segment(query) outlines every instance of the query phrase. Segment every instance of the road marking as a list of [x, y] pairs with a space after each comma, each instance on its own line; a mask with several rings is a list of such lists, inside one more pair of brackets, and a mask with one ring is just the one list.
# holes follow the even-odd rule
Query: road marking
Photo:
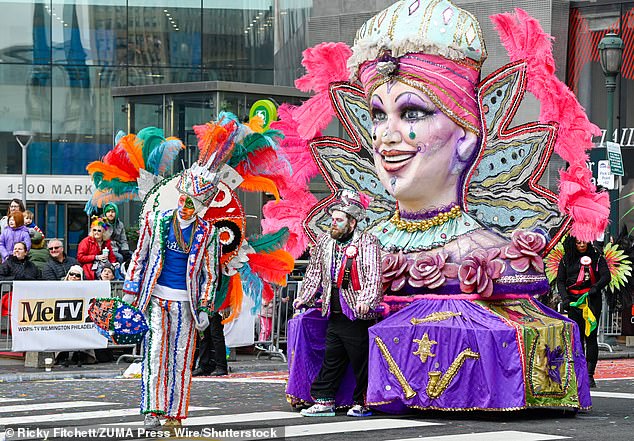
[[[236, 414], [213, 415], [188, 417], [185, 421], [187, 426], [204, 425], [208, 426], [216, 424], [222, 424], [239, 423], [255, 421], [262, 421], [277, 420], [297, 418], [304, 418], [297, 412], [292, 412], [272, 411], [270, 412], [260, 412]], [[109, 425], [125, 426], [132, 425], [139, 425], [141, 422], [129, 422], [127, 423], [114, 423]]]
[[516, 431], [501, 431], [497, 432], [489, 432], [447, 435], [428, 437], [394, 439], [388, 441], [543, 441], [565, 439], [570, 439], [570, 437], [546, 434]]
[[610, 398], [611, 398], [634, 399], [634, 394], [630, 393], [607, 392], [600, 391], [591, 391], [591, 397]]
[[268, 378], [264, 377], [256, 378], [201, 378], [199, 377], [194, 379], [195, 382], [211, 382], [234, 383], [255, 383], [278, 384], [286, 384], [287, 381], [283, 379]]
[[[290, 426], [284, 427], [284, 436], [288, 438], [293, 437], [323, 435], [327, 434], [356, 432], [378, 430], [393, 429], [400, 429], [438, 425], [444, 425], [441, 423], [402, 419], [385, 419], [364, 418], [357, 420], [352, 420], [340, 422], [311, 424]], [[260, 428], [259, 430], [269, 430], [266, 428]], [[421, 438], [413, 438], [419, 440]]]
[[0, 397], [0, 402], [2, 403], [15, 402], [19, 402], [30, 401], [33, 399], [23, 398], [8, 398]]
[[[136, 416], [140, 418], [139, 407], [134, 408], [116, 409], [97, 411], [62, 413], [57, 413], [45, 415], [36, 415], [5, 417], [0, 417], [0, 425], [20, 424], [54, 422], [58, 422], [74, 420], [79, 420], [99, 418], [99, 419], [106, 418], [132, 416]], [[196, 407], [190, 406], [189, 411], [202, 410], [207, 410], [211, 408], [207, 407]]]
[[19, 412], [37, 410], [44, 410], [61, 409], [83, 407], [93, 407], [111, 405], [113, 405], [117, 403], [107, 402], [83, 401], [70, 401], [68, 402], [54, 402], [31, 404], [7, 406], [0, 407], [0, 413]]

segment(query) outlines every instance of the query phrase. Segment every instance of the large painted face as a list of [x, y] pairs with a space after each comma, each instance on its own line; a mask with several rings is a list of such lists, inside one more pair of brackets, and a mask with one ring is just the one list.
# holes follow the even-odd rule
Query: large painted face
[[178, 202], [178, 212], [181, 218], [186, 221], [192, 219], [196, 212], [193, 200], [189, 197], [185, 195], [180, 195]]
[[457, 202], [459, 179], [477, 145], [477, 136], [459, 126], [437, 108], [427, 95], [419, 90], [399, 82], [384, 84], [377, 88], [370, 98], [370, 109], [373, 120], [374, 131], [373, 136], [374, 160], [378, 176], [385, 188], [399, 202], [400, 210], [415, 211], [446, 206]]

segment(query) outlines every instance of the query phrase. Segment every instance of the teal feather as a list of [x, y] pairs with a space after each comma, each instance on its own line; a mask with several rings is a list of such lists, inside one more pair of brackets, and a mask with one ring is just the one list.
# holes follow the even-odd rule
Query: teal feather
[[115, 146], [119, 144], [119, 142], [126, 134], [124, 131], [120, 130], [119, 130], [116, 135], [115, 137], [114, 144]]
[[156, 175], [162, 173], [171, 166], [175, 158], [183, 147], [181, 140], [166, 140], [156, 147], [150, 154], [146, 163], [146, 169]]
[[242, 281], [242, 285], [243, 293], [253, 300], [254, 305], [250, 311], [255, 315], [261, 308], [263, 285], [263, 281], [257, 274], [252, 271], [248, 262], [238, 270]]
[[281, 249], [287, 241], [290, 233], [288, 227], [282, 227], [278, 232], [255, 236], [248, 239], [249, 245], [254, 249], [256, 253], [269, 253]]
[[218, 311], [220, 307], [224, 302], [227, 296], [228, 292], [229, 283], [230, 277], [222, 275], [221, 277], [220, 284], [216, 292], [213, 303], [213, 307], [214, 311]]
[[149, 159], [150, 154], [162, 143], [165, 141], [164, 133], [163, 130], [156, 127], [146, 127], [141, 130], [137, 133], [137, 137], [143, 141], [143, 146], [142, 148], [144, 163], [147, 164]]
[[262, 148], [272, 147], [269, 142], [261, 133], [252, 133], [244, 138], [243, 142], [235, 146], [233, 153], [228, 163], [230, 166], [235, 167], [242, 161], [247, 159], [248, 155]]

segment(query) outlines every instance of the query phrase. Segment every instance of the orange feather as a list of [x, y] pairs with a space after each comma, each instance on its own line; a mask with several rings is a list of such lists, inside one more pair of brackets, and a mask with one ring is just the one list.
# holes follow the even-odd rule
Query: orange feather
[[243, 295], [242, 284], [241, 279], [239, 274], [235, 274], [230, 279], [228, 289], [227, 296], [220, 308], [220, 310], [230, 307], [231, 309], [231, 314], [227, 318], [222, 321], [222, 325], [228, 323], [235, 319], [240, 314], [241, 310]]
[[265, 282], [272, 283], [281, 286], [286, 286], [286, 276], [291, 273], [294, 267], [294, 260], [291, 254], [284, 250], [280, 249], [269, 253], [258, 253], [248, 254], [249, 260], [249, 264], [253, 272], [257, 273]]
[[263, 118], [258, 115], [254, 115], [248, 122], [246, 125], [254, 132], [261, 133], [263, 133], [264, 129], [263, 128], [264, 122]]
[[143, 158], [142, 145], [142, 141], [138, 139], [135, 134], [128, 134], [120, 139], [119, 144], [125, 150], [128, 155], [130, 161], [137, 169], [145, 169], [145, 164]]
[[280, 200], [279, 192], [273, 180], [260, 176], [249, 175], [245, 175], [242, 182], [239, 187], [245, 191], [256, 192], [267, 192], [273, 194], [277, 202]]
[[86, 166], [87, 171], [92, 175], [96, 172], [100, 172], [103, 173], [103, 180], [111, 180], [117, 178], [121, 181], [130, 182], [135, 182], [138, 176], [134, 176], [122, 170], [118, 167], [113, 165], [107, 164], [101, 161], [93, 161]]

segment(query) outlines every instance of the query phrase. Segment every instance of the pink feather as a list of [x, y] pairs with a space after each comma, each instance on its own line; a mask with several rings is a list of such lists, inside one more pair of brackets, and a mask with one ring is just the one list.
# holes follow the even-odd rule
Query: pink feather
[[517, 7], [514, 14], [504, 13], [490, 16], [512, 61], [525, 60], [527, 67], [527, 89], [541, 101], [540, 122], [547, 123], [555, 120], [558, 124], [558, 134], [554, 150], [565, 160], [570, 163], [569, 171], [560, 171], [560, 178], [558, 206], [562, 213], [571, 215], [573, 220], [572, 233], [581, 240], [595, 240], [604, 230], [608, 223], [609, 211], [609, 197], [605, 194], [597, 194], [595, 185], [590, 181], [591, 175], [585, 164], [588, 158], [586, 151], [594, 146], [589, 135], [600, 136], [601, 130], [589, 121], [585, 112], [570, 89], [555, 76], [555, 64], [552, 52], [552, 37], [544, 32], [539, 22]]
[[306, 101], [299, 107], [295, 111], [293, 115], [293, 119], [298, 122], [297, 131], [300, 137], [306, 140], [310, 140], [316, 136], [319, 131], [327, 127], [334, 115], [334, 110], [327, 92], [317, 94], [313, 96]]
[[286, 188], [286, 194], [287, 198], [278, 202], [272, 201], [267, 202], [263, 207], [264, 218], [262, 222], [263, 233], [265, 234], [277, 231], [282, 227], [289, 227], [289, 238], [284, 248], [287, 251], [296, 259], [304, 252], [308, 245], [309, 241], [303, 229], [303, 221], [307, 216], [312, 207], [317, 203], [316, 197], [306, 190], [300, 188], [291, 194], [290, 190]]
[[306, 92], [311, 91], [318, 93], [327, 93], [330, 83], [349, 80], [349, 71], [347, 67], [347, 62], [352, 54], [351, 50], [346, 44], [341, 42], [336, 43], [326, 42], [304, 50], [302, 64], [306, 68], [307, 74], [295, 81], [295, 86], [299, 89]]
[[273, 122], [270, 126], [274, 129], [282, 131], [285, 135], [284, 139], [280, 142], [280, 152], [290, 163], [292, 170], [292, 174], [289, 178], [297, 185], [303, 187], [315, 176], [320, 172], [313, 158], [307, 140], [300, 137], [297, 131], [297, 123], [293, 118], [293, 112], [297, 108], [288, 104], [282, 104], [278, 110], [278, 121]]

